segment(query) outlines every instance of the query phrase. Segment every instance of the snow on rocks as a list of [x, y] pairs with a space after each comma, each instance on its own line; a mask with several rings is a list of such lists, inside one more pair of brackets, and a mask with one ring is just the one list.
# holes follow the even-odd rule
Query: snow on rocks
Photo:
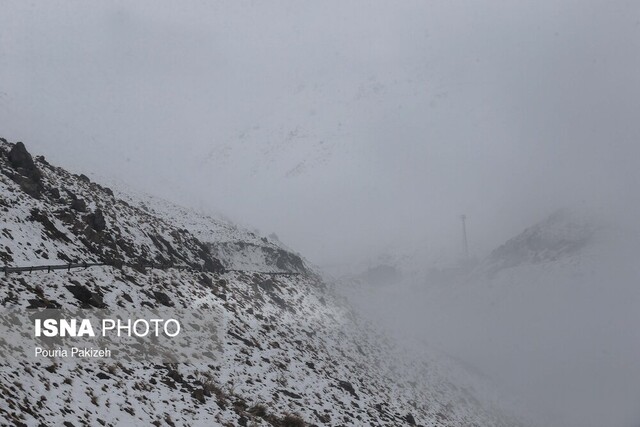
[[[52, 166], [41, 158], [35, 159], [42, 187], [37, 198], [23, 187], [15, 175], [21, 173], [7, 156], [15, 146], [5, 141], [0, 142], [0, 257], [6, 265], [40, 265], [76, 261], [106, 262], [110, 265], [79, 270], [5, 275], [1, 280], [0, 299], [4, 308], [55, 307], [74, 308], [82, 304], [70, 286], [80, 286], [107, 308], [154, 308], [170, 302], [177, 307], [220, 310], [224, 313], [225, 331], [222, 356], [215, 364], [153, 364], [141, 362], [88, 363], [26, 363], [0, 365], [0, 418], [10, 425], [86, 425], [293, 426], [300, 425], [365, 426], [418, 425], [431, 426], [516, 426], [516, 421], [480, 404], [471, 385], [449, 381], [451, 367], [428, 355], [417, 361], [400, 358], [398, 349], [359, 319], [306, 265], [303, 260], [272, 241], [246, 242], [275, 250], [279, 256], [251, 258], [245, 250], [240, 266], [249, 271], [227, 271], [220, 260], [232, 260], [238, 244], [247, 236], [231, 227], [184, 209], [165, 216], [159, 209], [144, 209], [114, 196], [112, 191], [83, 177]], [[254, 272], [263, 268], [301, 273], [297, 275], [274, 275]], [[135, 267], [151, 262], [172, 267], [157, 269]], [[83, 199], [87, 210], [72, 209], [73, 201]]]

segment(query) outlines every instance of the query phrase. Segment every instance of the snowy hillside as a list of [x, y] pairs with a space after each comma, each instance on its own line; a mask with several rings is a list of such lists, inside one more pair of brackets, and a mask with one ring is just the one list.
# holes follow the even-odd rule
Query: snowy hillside
[[[272, 240], [262, 238], [191, 211], [157, 202], [122, 197], [81, 175], [75, 175], [47, 163], [43, 158], [32, 158], [23, 145], [0, 142], [0, 257], [6, 266], [26, 266], [100, 261], [109, 265], [59, 272], [12, 273], [1, 277], [0, 298], [3, 308], [72, 307], [136, 308], [166, 306], [206, 310], [214, 307], [225, 314], [224, 356], [215, 364], [83, 363], [26, 363], [0, 365], [0, 419], [8, 425], [23, 426], [59, 425], [72, 426], [167, 425], [220, 426], [381, 426], [404, 425], [443, 426], [513, 426], [519, 424], [486, 403], [486, 393], [471, 376], [454, 364], [425, 353], [418, 360], [403, 356], [398, 347], [373, 331], [307, 267], [304, 260]], [[287, 273], [276, 275], [263, 273], [263, 268]], [[151, 264], [161, 268], [144, 268]]]
[[126, 188], [120, 191], [121, 183], [113, 189], [117, 196], [132, 205], [138, 207], [143, 211], [167, 220], [178, 227], [186, 229], [210, 248], [211, 254], [220, 260], [227, 269], [236, 270], [249, 270], [265, 272], [283, 272], [312, 274], [313, 269], [307, 261], [280, 242], [276, 236], [260, 236], [256, 232], [245, 229], [233, 223], [219, 215], [215, 216], [203, 214], [195, 210], [180, 206], [159, 198], [151, 196]]
[[536, 224], [494, 250], [489, 258], [490, 270], [492, 275], [501, 270], [519, 266], [525, 264], [535, 264], [562, 260], [564, 258], [574, 256], [591, 241], [597, 228], [592, 219], [580, 217], [578, 213], [568, 210], [561, 210], [554, 213], [540, 223]]

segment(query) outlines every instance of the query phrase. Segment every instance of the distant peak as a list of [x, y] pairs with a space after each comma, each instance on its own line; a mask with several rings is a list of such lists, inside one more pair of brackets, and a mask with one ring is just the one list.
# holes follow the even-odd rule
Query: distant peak
[[592, 238], [596, 230], [595, 221], [587, 215], [572, 209], [559, 209], [540, 222], [526, 229], [521, 233], [506, 242], [491, 253], [489, 260], [493, 272], [527, 263], [531, 264], [554, 261], [578, 253]]

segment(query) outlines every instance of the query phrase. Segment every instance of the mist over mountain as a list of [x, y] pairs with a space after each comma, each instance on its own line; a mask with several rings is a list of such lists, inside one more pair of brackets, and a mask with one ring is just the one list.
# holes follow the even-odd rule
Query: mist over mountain
[[[91, 371], [4, 366], [0, 371], [0, 412], [18, 426], [75, 419], [74, 425], [180, 424], [279, 425], [292, 413], [310, 425], [395, 425], [478, 426], [530, 424], [557, 427], [638, 427], [640, 392], [637, 265], [640, 171], [640, 6], [639, 2], [578, 0], [501, 2], [348, 0], [217, 1], [119, 0], [100, 2], [2, 0], [0, 4], [0, 135], [0, 258], [7, 273], [2, 279], [0, 302], [17, 307], [80, 306], [219, 308], [230, 318], [227, 352], [218, 365], [195, 370], [163, 369], [96, 368]], [[84, 263], [99, 264], [81, 271], [17, 272], [21, 267]], [[141, 402], [144, 411], [112, 409], [131, 398]], [[526, 409], [511, 417], [514, 398]], [[101, 401], [100, 390], [111, 387], [114, 393]], [[76, 398], [80, 411], [67, 409]], [[144, 287], [156, 280], [159, 290]]]
[[584, 200], [623, 204], [638, 179], [637, 157], [640, 128], [634, 114], [640, 98], [637, 7], [624, 1], [612, 4], [567, 0], [558, 3], [522, 2], [497, 6], [451, 2], [287, 2], [279, 6], [244, 0], [217, 4], [157, 2], [91, 4], [6, 2], [0, 21], [3, 63], [0, 72], [0, 126], [6, 139], [24, 141], [58, 165], [135, 185], [147, 193], [202, 210], [223, 212], [237, 222], [277, 235], [320, 265], [357, 260], [363, 252], [381, 253], [386, 247], [426, 242], [434, 253], [454, 258], [459, 255], [458, 215], [467, 214], [474, 233], [472, 249], [481, 257], [514, 234], [558, 207]]
[[640, 275], [636, 255], [640, 249], [640, 235], [636, 228], [621, 225], [619, 220], [613, 223], [593, 211], [563, 209], [534, 224], [499, 246], [486, 257], [472, 264], [462, 262], [443, 268], [420, 268], [420, 258], [411, 262], [406, 259], [395, 268], [412, 272], [384, 287], [375, 286], [355, 275], [343, 290], [357, 306], [394, 335], [408, 340], [428, 343], [491, 379], [523, 400], [543, 426], [598, 426], [609, 425], [632, 426], [640, 415], [635, 404], [640, 393], [637, 380], [640, 370], [637, 355], [640, 349], [636, 325], [640, 320], [636, 307], [640, 297], [637, 280]]

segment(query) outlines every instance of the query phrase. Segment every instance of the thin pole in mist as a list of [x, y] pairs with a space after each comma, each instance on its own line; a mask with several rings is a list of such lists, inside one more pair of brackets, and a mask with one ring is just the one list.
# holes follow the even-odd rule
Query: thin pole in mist
[[468, 248], [468, 244], [466, 228], [466, 215], [462, 213], [461, 218], [462, 224], [463, 242], [464, 256], [465, 260], [468, 260], [469, 256]]

